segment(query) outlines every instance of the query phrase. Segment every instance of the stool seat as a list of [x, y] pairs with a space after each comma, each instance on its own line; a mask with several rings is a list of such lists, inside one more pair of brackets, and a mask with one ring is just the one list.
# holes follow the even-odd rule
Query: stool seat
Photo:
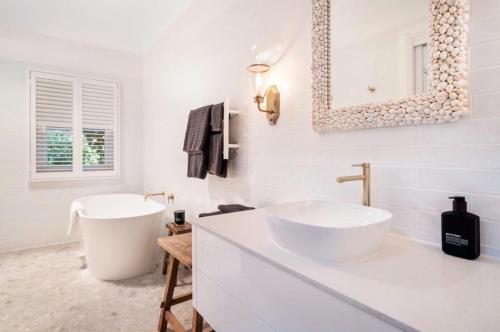
[[183, 223], [185, 224], [168, 223], [167, 222], [166, 227], [169, 232], [170, 233], [174, 235], [182, 234], [191, 232], [192, 231], [192, 227], [190, 223], [188, 222]]
[[159, 246], [163, 249], [168, 253], [173, 256], [183, 265], [192, 271], [192, 235], [193, 234], [189, 233], [184, 234], [159, 238], [157, 242]]
[[[173, 223], [167, 223], [166, 226], [168, 232], [168, 236], [177, 235], [188, 233], [192, 232], [192, 227], [190, 223], [188, 222], [184, 222], [186, 223], [180, 225], [172, 222]], [[167, 249], [165, 252], [163, 265], [162, 270], [162, 274], [166, 274], [167, 270], [168, 261], [168, 257], [169, 255]]]

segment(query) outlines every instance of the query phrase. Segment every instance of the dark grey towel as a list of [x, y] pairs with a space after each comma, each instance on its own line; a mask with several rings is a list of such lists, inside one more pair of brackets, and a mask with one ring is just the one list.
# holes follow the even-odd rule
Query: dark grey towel
[[211, 131], [214, 132], [222, 132], [223, 128], [224, 105], [224, 104], [221, 103], [213, 105], [211, 113]]
[[211, 174], [225, 177], [224, 174], [228, 172], [224, 170], [223, 147], [223, 133], [218, 133], [216, 134], [211, 134], [209, 140], [209, 151], [208, 172]]
[[251, 210], [255, 209], [254, 207], [250, 207], [238, 204], [229, 204], [225, 205], [219, 205], [218, 208], [221, 212], [226, 213], [230, 213], [242, 211]]
[[208, 105], [191, 111], [189, 115], [185, 136], [183, 151], [190, 153], [195, 152], [199, 152], [204, 151], [208, 140], [208, 137], [211, 112], [212, 105]]
[[256, 209], [254, 207], [250, 207], [238, 204], [229, 204], [227, 205], [219, 205], [218, 207], [219, 211], [207, 213], [203, 213], [199, 214], [199, 218], [205, 217], [224, 214], [237, 212]]
[[213, 105], [211, 112], [211, 133], [209, 134], [208, 163], [208, 172], [214, 175], [225, 178], [227, 177], [227, 160], [224, 160], [223, 155], [223, 127], [224, 105], [223, 103], [218, 103], [220, 104]]
[[209, 131], [211, 111], [212, 105], [208, 105], [197, 109], [190, 112], [185, 135], [183, 150], [188, 153], [188, 165], [187, 176], [196, 178], [205, 179], [208, 169], [208, 147]]
[[214, 211], [216, 212], [205, 213], [201, 213], [199, 214], [199, 218], [201, 218], [211, 216], [224, 214], [223, 212], [219, 211]]
[[207, 164], [207, 157], [205, 152], [195, 152], [191, 153], [188, 153], [188, 165], [187, 176], [192, 178], [196, 178], [205, 179], [207, 174], [208, 169]]

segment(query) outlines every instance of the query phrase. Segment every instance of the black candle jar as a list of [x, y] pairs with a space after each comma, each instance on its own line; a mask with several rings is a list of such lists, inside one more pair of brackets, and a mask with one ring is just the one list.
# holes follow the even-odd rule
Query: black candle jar
[[181, 225], [185, 223], [185, 211], [183, 210], [178, 210], [174, 211], [174, 222], [179, 225]]

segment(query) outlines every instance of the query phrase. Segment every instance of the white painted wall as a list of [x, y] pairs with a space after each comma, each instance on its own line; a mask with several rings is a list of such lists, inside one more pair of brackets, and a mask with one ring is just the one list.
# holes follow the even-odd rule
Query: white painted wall
[[[403, 0], [392, 1], [380, 0], [334, 0], [330, 6], [331, 28], [332, 32], [330, 46], [332, 107], [337, 108], [398, 99], [406, 97], [412, 94], [413, 48], [413, 38], [422, 35], [426, 39], [428, 20], [428, 0], [416, 0], [410, 2]], [[376, 91], [369, 91], [368, 86], [374, 87]]]
[[[409, 50], [409, 41], [398, 28], [383, 32], [365, 39], [353, 41], [352, 43], [335, 47], [335, 40], [332, 40], [332, 55], [331, 70], [333, 79], [331, 80], [332, 108], [359, 105], [376, 102], [383, 102], [409, 96], [410, 76], [408, 65], [410, 55]], [[369, 91], [368, 86], [376, 87], [374, 92]]]
[[[0, 171], [0, 252], [16, 249], [70, 241], [66, 234], [70, 203], [75, 198], [87, 195], [120, 192], [142, 193], [142, 119], [141, 100], [142, 90], [141, 81], [142, 65], [140, 57], [135, 56], [53, 38], [11, 31], [0, 30], [0, 150], [1, 154]], [[28, 137], [29, 119], [26, 101], [26, 70], [30, 67], [102, 77], [118, 80], [121, 85], [121, 180], [112, 180], [67, 182], [28, 183], [28, 156], [29, 142]]]
[[[176, 193], [176, 208], [186, 208], [189, 218], [199, 212], [214, 210], [218, 202], [241, 202], [257, 206], [263, 206], [275, 202], [314, 198], [331, 198], [358, 202], [361, 196], [360, 184], [336, 184], [336, 176], [357, 173], [349, 164], [371, 160], [374, 166], [374, 204], [394, 212], [394, 229], [409, 236], [440, 244], [440, 212], [451, 208], [448, 196], [458, 194], [467, 195], [470, 210], [482, 216], [482, 241], [487, 253], [500, 253], [500, 3], [495, 0], [472, 0], [472, 22], [470, 28], [472, 113], [464, 120], [452, 124], [364, 130], [316, 135], [311, 129], [310, 53], [311, 8], [309, 0], [244, 1], [228, 0], [208, 1], [196, 0], [154, 49], [146, 55], [144, 78], [144, 188], [151, 190], [167, 189]], [[226, 180], [210, 176], [204, 181], [186, 178], [186, 154], [181, 151], [185, 127], [189, 110], [202, 105], [219, 102], [226, 96], [245, 112], [232, 123], [234, 138], [242, 146], [231, 162], [230, 177]], [[254, 61], [257, 54], [267, 49], [279, 49], [280, 44], [287, 51], [273, 69], [282, 96], [282, 114], [276, 127], [270, 127], [252, 103], [246, 76], [246, 66]]]

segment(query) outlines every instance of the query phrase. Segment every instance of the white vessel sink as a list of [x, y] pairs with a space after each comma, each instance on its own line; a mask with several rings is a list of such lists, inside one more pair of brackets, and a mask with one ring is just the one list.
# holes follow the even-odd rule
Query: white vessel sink
[[381, 246], [390, 227], [390, 221], [392, 214], [384, 210], [352, 204], [321, 201], [302, 201], [271, 206], [265, 209], [268, 221], [271, 227], [271, 232], [276, 244], [284, 249], [309, 258], [327, 261], [343, 262], [361, 259], [376, 253]]

